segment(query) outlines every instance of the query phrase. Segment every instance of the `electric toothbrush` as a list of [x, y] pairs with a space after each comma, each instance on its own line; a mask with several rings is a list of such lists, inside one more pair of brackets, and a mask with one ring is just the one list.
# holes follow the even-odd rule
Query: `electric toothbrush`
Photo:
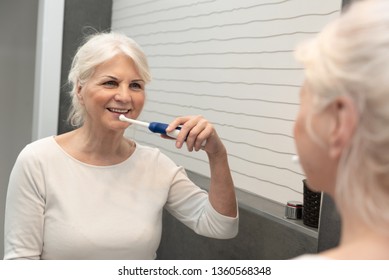
[[178, 135], [180, 131], [181, 127], [177, 127], [176, 129], [171, 132], [166, 132], [166, 128], [168, 127], [168, 124], [164, 123], [156, 122], [152, 122], [150, 123], [136, 120], [128, 118], [123, 115], [119, 115], [119, 120], [138, 125], [145, 127], [147, 127], [151, 132], [156, 133], [167, 135], [173, 138], [177, 138]]

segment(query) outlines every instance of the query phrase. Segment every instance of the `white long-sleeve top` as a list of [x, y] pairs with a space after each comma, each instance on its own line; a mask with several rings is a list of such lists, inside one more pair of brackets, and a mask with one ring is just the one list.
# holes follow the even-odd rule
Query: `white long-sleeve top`
[[207, 193], [189, 180], [183, 168], [178, 166], [157, 149], [137, 144], [134, 153], [124, 162], [110, 166], [92, 166], [79, 161], [67, 154], [57, 143], [52, 136], [34, 142], [26, 146], [19, 155], [10, 176], [6, 203], [4, 259], [24, 258], [37, 259], [154, 259], [161, 239], [162, 223], [162, 213], [164, 207], [174, 216], [197, 233], [206, 236], [224, 239], [234, 237], [238, 231], [238, 217], [234, 218], [224, 216], [215, 211], [209, 202]]

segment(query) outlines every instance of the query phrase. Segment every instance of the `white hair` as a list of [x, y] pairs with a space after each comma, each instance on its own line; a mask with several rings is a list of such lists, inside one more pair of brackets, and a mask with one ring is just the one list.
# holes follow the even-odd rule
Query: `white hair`
[[357, 108], [359, 116], [357, 129], [349, 146], [342, 154], [338, 169], [335, 198], [337, 206], [340, 210], [351, 211], [366, 223], [389, 233], [389, 223], [389, 0], [366, 0], [354, 3], [337, 19], [326, 26], [317, 37], [299, 46], [296, 51], [296, 58], [304, 64], [306, 84], [314, 99], [313, 108], [314, 113], [322, 110], [338, 96], [348, 96], [353, 100]]
[[112, 32], [108, 33], [100, 33], [94, 34], [86, 38], [86, 42], [78, 49], [74, 57], [68, 77], [68, 81], [71, 86], [70, 94], [72, 101], [68, 119], [71, 125], [77, 127], [83, 124], [85, 112], [77, 97], [77, 91], [78, 85], [83, 85], [93, 74], [97, 66], [106, 61], [112, 58], [119, 53], [123, 53], [132, 59], [141, 78], [147, 83], [151, 80], [151, 76], [146, 57], [140, 47], [135, 41], [123, 34]]

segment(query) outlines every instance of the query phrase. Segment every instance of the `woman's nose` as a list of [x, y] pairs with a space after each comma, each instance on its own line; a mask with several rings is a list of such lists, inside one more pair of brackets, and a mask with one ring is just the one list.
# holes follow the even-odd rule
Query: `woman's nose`
[[114, 97], [115, 101], [122, 102], [124, 103], [131, 102], [132, 98], [131, 96], [131, 92], [129, 88], [125, 87], [120, 87]]

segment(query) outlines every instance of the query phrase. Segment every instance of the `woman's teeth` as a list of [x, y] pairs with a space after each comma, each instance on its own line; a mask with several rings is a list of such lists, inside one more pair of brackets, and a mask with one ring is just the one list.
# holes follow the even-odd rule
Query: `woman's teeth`
[[109, 111], [116, 113], [125, 114], [129, 112], [131, 110], [124, 109], [108, 108]]

